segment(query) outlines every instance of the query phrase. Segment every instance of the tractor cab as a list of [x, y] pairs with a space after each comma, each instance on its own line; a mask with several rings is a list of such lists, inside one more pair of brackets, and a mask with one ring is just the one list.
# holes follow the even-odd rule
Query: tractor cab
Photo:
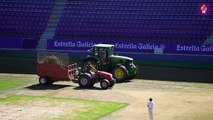
[[109, 63], [110, 56], [114, 55], [113, 54], [114, 49], [114, 45], [104, 44], [96, 44], [98, 45], [94, 45], [89, 51], [91, 52], [90, 56], [92, 56], [96, 58], [99, 58], [99, 61], [104, 65], [108, 65]]

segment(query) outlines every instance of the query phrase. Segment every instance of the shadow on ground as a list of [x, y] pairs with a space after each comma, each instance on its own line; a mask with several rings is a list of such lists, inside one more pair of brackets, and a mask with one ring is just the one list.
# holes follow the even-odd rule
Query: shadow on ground
[[[100, 87], [95, 87], [85, 88], [79, 87], [75, 87], [74, 90], [104, 90]], [[110, 89], [110, 88], [109, 87], [109, 89]]]
[[117, 82], [114, 84], [123, 84], [132, 82], [132, 80], [125, 80], [121, 82]]
[[61, 89], [66, 87], [70, 87], [72, 85], [57, 85], [59, 84], [45, 85], [44, 85], [37, 84], [33, 85], [26, 87], [27, 89], [34, 90], [45, 90], [49, 89], [50, 90], [54, 90]]

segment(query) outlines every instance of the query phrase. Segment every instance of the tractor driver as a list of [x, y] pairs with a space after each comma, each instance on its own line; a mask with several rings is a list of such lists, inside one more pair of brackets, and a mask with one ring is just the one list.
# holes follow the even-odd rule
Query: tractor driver
[[104, 49], [100, 49], [100, 56], [102, 63], [106, 64], [106, 50]]
[[97, 71], [95, 67], [93, 66], [92, 66], [91, 62], [87, 62], [89, 63], [87, 64], [85, 70], [86, 68], [85, 72], [88, 73], [93, 74]]

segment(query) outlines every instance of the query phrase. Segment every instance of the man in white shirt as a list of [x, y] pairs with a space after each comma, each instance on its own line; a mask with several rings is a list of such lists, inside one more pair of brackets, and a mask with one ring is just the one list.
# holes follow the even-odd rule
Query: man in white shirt
[[149, 115], [150, 120], [153, 120], [153, 110], [154, 104], [152, 98], [149, 98], [149, 102], [147, 104]]

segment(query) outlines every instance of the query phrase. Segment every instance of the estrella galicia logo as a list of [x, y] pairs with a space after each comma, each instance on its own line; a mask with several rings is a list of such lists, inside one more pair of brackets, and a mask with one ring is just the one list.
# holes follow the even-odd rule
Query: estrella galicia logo
[[198, 15], [210, 15], [210, 3], [198, 3]]

